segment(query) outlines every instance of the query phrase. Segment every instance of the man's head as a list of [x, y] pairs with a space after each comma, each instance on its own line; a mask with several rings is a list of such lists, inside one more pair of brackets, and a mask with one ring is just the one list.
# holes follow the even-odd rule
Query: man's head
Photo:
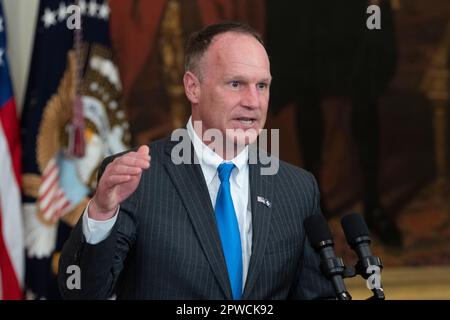
[[[185, 92], [192, 105], [192, 121], [202, 121], [203, 130], [215, 128], [226, 134], [226, 129], [241, 129], [245, 131], [258, 131], [264, 127], [266, 119], [269, 97], [269, 89], [271, 78], [269, 60], [261, 39], [257, 32], [245, 25], [231, 22], [212, 25], [192, 35], [188, 42], [186, 53], [186, 71], [184, 77]], [[245, 144], [252, 143], [256, 137], [252, 139], [246, 139]], [[237, 139], [238, 145], [245, 142]], [[227, 139], [234, 139], [228, 135]]]

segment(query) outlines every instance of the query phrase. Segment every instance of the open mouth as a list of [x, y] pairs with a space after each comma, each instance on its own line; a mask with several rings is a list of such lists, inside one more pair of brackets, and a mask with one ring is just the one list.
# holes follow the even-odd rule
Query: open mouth
[[235, 119], [245, 125], [252, 125], [256, 120], [253, 118], [240, 117], [240, 118]]

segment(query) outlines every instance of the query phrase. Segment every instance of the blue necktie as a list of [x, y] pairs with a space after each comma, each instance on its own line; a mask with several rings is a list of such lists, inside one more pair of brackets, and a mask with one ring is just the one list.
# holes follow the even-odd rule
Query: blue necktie
[[217, 196], [215, 210], [217, 224], [222, 244], [223, 251], [225, 258], [229, 277], [234, 301], [241, 299], [242, 289], [242, 252], [239, 228], [230, 190], [230, 183], [229, 178], [234, 167], [234, 163], [221, 163], [218, 168], [218, 174], [221, 182]]

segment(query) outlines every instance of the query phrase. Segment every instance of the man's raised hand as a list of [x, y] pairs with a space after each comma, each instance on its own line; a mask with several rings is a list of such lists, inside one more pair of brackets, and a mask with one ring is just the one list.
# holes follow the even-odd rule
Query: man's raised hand
[[88, 215], [91, 219], [98, 220], [106, 220], [112, 218], [117, 210], [119, 204], [131, 195], [136, 189], [142, 176], [142, 172], [150, 167], [150, 162], [151, 158], [149, 154], [149, 146], [143, 145], [135, 152], [129, 152], [115, 159], [108, 164], [99, 181], [96, 192], [89, 206]]

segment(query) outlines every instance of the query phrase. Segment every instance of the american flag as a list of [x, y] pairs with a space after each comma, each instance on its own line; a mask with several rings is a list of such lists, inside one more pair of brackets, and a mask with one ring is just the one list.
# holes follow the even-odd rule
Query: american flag
[[8, 62], [6, 56], [6, 25], [1, 0], [0, 1], [0, 300], [5, 299], [22, 299], [22, 288], [24, 273], [24, 253], [22, 223], [20, 186], [20, 170], [21, 148], [19, 138], [19, 125], [16, 113], [16, 108], [11, 85], [8, 66]]
[[[110, 10], [108, 0], [40, 0], [37, 9], [37, 16], [33, 49], [21, 119], [22, 169], [22, 206], [24, 225], [26, 261], [24, 292], [27, 299], [61, 299], [56, 279], [60, 252], [74, 225], [82, 212], [82, 208], [92, 195], [97, 167], [103, 158], [126, 149], [122, 142], [125, 132], [125, 111], [122, 104], [120, 80], [114, 63], [111, 45], [109, 20]], [[72, 93], [75, 65], [73, 60], [74, 30], [68, 27], [68, 22], [73, 19], [69, 7], [74, 4], [78, 4], [80, 8], [84, 58], [81, 54], [78, 59], [85, 61], [81, 79], [80, 96], [83, 100], [83, 117], [91, 124], [83, 129], [86, 144], [85, 155], [81, 157], [73, 157], [67, 151], [70, 142], [67, 125], [73, 109]]]
[[63, 190], [58, 183], [59, 179], [59, 169], [55, 159], [49, 160], [49, 162], [42, 175], [42, 182], [39, 189], [39, 199], [38, 197], [39, 208], [42, 212], [43, 216], [46, 220], [50, 220], [54, 223], [70, 206], [71, 202], [67, 199]]

